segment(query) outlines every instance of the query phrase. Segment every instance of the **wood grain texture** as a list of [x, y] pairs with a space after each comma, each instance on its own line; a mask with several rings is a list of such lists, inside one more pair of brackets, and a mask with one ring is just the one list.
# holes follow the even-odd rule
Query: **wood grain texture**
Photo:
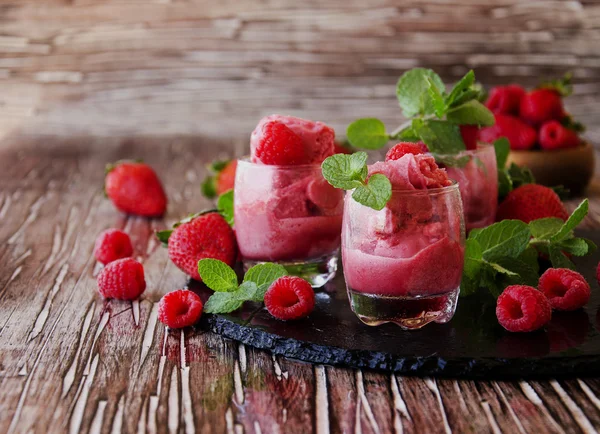
[[[315, 433], [590, 432], [600, 429], [600, 383], [595, 379], [540, 382], [482, 382], [409, 378], [372, 372], [319, 366], [283, 359], [210, 334], [190, 330], [167, 332], [157, 318], [157, 302], [163, 293], [186, 285], [186, 277], [168, 259], [166, 251], [158, 246], [151, 234], [187, 214], [209, 205], [197, 187], [205, 172], [205, 164], [227, 149], [234, 153], [243, 142], [221, 142], [213, 148], [196, 138], [176, 136], [168, 138], [22, 138], [0, 147], [0, 271], [0, 431], [4, 433], [39, 432], [161, 433], [182, 432], [237, 433]], [[119, 215], [102, 195], [103, 165], [110, 160], [138, 156], [152, 164], [164, 180], [171, 201], [166, 219], [153, 221]], [[96, 234], [108, 227], [121, 227], [131, 234], [136, 255], [145, 265], [148, 288], [140, 302], [103, 301], [96, 293], [95, 275], [99, 269], [91, 254]], [[599, 227], [600, 195], [592, 190], [592, 212], [584, 224]]]

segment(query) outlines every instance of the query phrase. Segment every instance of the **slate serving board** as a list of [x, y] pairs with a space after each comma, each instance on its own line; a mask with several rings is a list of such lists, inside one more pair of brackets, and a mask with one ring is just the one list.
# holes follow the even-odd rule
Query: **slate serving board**
[[[350, 309], [342, 272], [317, 293], [315, 310], [308, 318], [293, 322], [276, 321], [260, 304], [246, 303], [243, 309], [228, 315], [204, 315], [201, 324], [202, 328], [254, 347], [269, 350], [276, 354], [313, 363], [390, 371], [406, 375], [482, 378], [564, 377], [600, 375], [600, 289], [595, 276], [600, 253], [596, 252], [587, 258], [574, 258], [579, 271], [586, 277], [592, 288], [592, 298], [585, 308], [574, 312], [554, 312], [551, 323], [543, 330], [531, 333], [517, 334], [506, 332], [498, 323], [495, 316], [495, 299], [485, 294], [460, 299], [455, 317], [447, 324], [431, 324], [418, 331], [404, 331], [392, 324], [375, 327], [366, 326], [357, 319]], [[195, 281], [189, 285], [205, 299], [210, 295], [210, 290]], [[577, 235], [592, 239], [600, 246], [600, 232], [580, 231]]]

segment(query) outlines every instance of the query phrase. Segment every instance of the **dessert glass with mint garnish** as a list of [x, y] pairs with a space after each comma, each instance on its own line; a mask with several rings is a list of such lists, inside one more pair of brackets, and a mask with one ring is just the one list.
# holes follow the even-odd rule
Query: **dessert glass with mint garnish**
[[335, 276], [339, 252], [343, 205], [343, 192], [334, 188], [322, 177], [321, 168], [322, 161], [334, 153], [334, 130], [321, 122], [315, 122], [288, 116], [273, 115], [262, 119], [252, 134], [251, 141], [251, 157], [238, 161], [234, 192], [235, 231], [245, 270], [261, 262], [274, 262], [284, 265], [290, 274], [299, 276], [309, 281], [313, 287], [320, 287]]
[[349, 142], [356, 148], [369, 149], [380, 149], [391, 140], [403, 142], [422, 142], [440, 166], [446, 168], [450, 178], [458, 182], [464, 206], [466, 226], [467, 230], [484, 227], [494, 222], [498, 195], [498, 169], [496, 163], [495, 147], [478, 144], [479, 127], [494, 125], [494, 115], [480, 101], [485, 98], [475, 80], [474, 72], [470, 71], [447, 92], [444, 84], [439, 76], [432, 70], [421, 68], [416, 68], [403, 73], [397, 84], [397, 98], [403, 114], [409, 120], [389, 134], [384, 125], [380, 120], [372, 118], [360, 119], [349, 125], [347, 132]]

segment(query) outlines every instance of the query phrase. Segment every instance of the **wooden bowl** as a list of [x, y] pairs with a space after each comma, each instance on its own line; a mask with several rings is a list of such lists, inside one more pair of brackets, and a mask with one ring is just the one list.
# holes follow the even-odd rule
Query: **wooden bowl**
[[581, 146], [569, 149], [550, 151], [511, 151], [508, 158], [508, 164], [515, 163], [520, 166], [525, 166], [530, 169], [535, 177], [537, 183], [550, 187], [561, 185], [569, 189], [572, 195], [577, 195], [582, 193], [589, 183], [594, 173], [595, 167], [595, 152], [593, 147], [590, 143], [586, 142]]

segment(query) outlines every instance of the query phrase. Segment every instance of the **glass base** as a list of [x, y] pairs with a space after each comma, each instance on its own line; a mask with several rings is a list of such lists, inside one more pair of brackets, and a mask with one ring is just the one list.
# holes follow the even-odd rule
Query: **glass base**
[[348, 288], [348, 293], [352, 310], [362, 322], [370, 326], [377, 326], [389, 322], [394, 323], [406, 330], [412, 330], [421, 328], [430, 322], [445, 323], [449, 321], [455, 313], [459, 292], [459, 288], [450, 292], [431, 296], [413, 297], [398, 297], [369, 294], [358, 292]]
[[243, 260], [244, 272], [255, 265], [266, 262], [273, 262], [284, 266], [290, 275], [301, 277], [309, 282], [313, 288], [318, 288], [323, 286], [335, 277], [338, 266], [338, 253], [336, 253], [304, 261], [293, 261], [289, 262], [275, 261], [263, 261]]

